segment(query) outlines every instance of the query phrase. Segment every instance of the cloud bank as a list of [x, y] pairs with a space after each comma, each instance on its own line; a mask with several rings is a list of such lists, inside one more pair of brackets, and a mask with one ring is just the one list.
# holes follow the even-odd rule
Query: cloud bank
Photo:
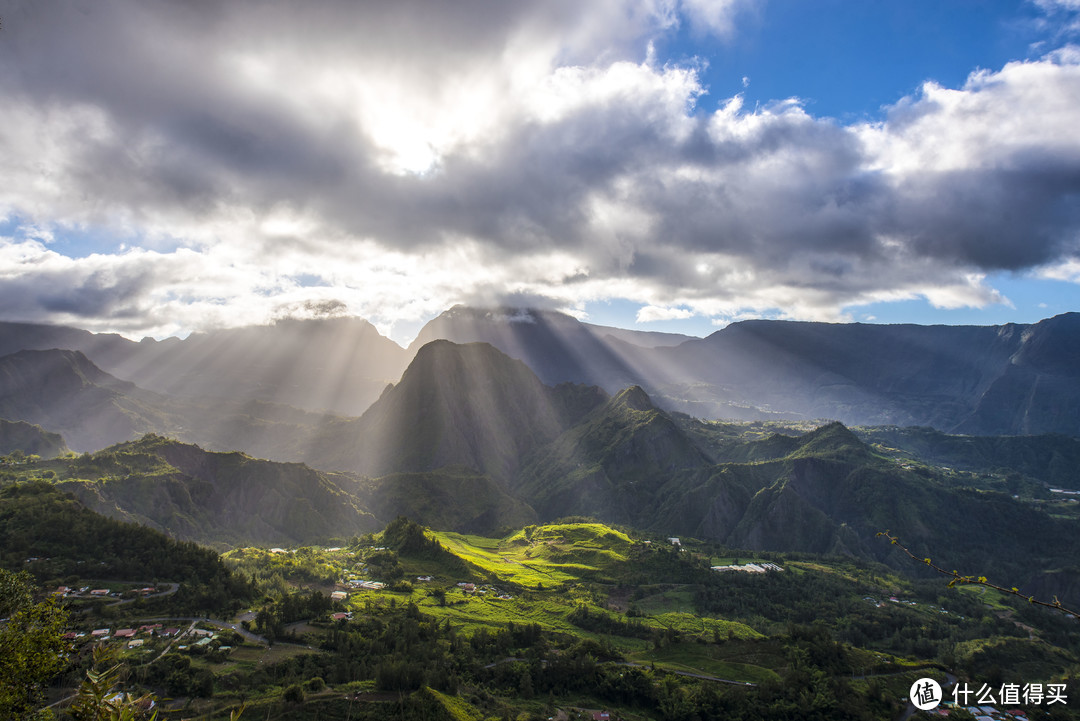
[[[942, 308], [1008, 302], [985, 278], [1005, 270], [1076, 280], [1080, 253], [1080, 52], [1070, 45], [1042, 57], [972, 74], [961, 88], [929, 84], [886, 111], [881, 122], [848, 124], [813, 116], [796, 99], [748, 110], [739, 97], [711, 98], [693, 67], [659, 63], [649, 44], [680, 27], [722, 38], [736, 32], [747, 2], [428, 2], [206, 3], [103, 0], [59, 4], [24, 2], [5, 12], [0, 59], [0, 211], [12, 230], [0, 240], [0, 305], [6, 317], [157, 335], [271, 319], [293, 308], [354, 312], [386, 329], [478, 296], [539, 297], [572, 308], [594, 300], [622, 298], [641, 304], [640, 320], [705, 316], [721, 320], [759, 311], [807, 319], [840, 319], [852, 305], [921, 297]], [[62, 239], [89, 234], [95, 242], [74, 250]]]

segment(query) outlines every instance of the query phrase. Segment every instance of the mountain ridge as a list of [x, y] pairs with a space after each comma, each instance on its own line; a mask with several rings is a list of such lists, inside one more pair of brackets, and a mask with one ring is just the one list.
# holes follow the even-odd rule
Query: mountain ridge
[[117, 336], [56, 327], [0, 323], [0, 352], [69, 345], [107, 372], [154, 392], [188, 396], [199, 395], [293, 405], [305, 410], [359, 416], [399, 377], [426, 341], [486, 342], [529, 366], [546, 386], [566, 382], [600, 386], [611, 394], [633, 385], [642, 386], [661, 407], [704, 418], [745, 420], [830, 418], [852, 425], [929, 425], [945, 432], [988, 435], [1058, 433], [1080, 436], [1080, 314], [1066, 313], [1034, 323], [993, 326], [936, 326], [760, 320], [739, 321], [700, 339], [595, 326], [561, 313], [527, 308], [455, 306], [426, 324], [408, 349], [402, 349], [361, 319], [286, 320], [273, 325], [224, 330], [163, 341], [132, 342]]

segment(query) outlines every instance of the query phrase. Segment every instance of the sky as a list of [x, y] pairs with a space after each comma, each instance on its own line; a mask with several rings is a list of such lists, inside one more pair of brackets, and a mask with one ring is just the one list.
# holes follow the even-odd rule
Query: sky
[[558, 308], [592, 323], [703, 335], [745, 318], [963, 324], [1028, 323], [1080, 307], [1080, 0], [880, 0], [589, 0], [370, 0], [364, 1], [0, 0], [0, 320], [52, 323], [155, 338], [290, 317], [361, 315], [398, 342], [407, 343], [425, 322], [456, 303]]

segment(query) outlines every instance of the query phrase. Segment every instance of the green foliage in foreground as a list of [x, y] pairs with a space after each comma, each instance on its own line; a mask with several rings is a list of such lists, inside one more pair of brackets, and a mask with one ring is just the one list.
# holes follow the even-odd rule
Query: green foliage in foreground
[[43, 685], [64, 666], [62, 655], [68, 645], [61, 639], [61, 631], [68, 615], [50, 599], [35, 603], [32, 593], [32, 578], [26, 572], [15, 574], [0, 568], [0, 618], [7, 618], [6, 622], [0, 623], [0, 718], [17, 719], [27, 716], [37, 705], [42, 695]]

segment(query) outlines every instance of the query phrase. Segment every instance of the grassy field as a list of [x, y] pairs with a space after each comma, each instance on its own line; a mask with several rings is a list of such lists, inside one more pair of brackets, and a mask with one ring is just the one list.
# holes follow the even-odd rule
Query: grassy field
[[[423, 613], [451, 623], [465, 633], [511, 624], [537, 624], [547, 631], [607, 642], [637, 660], [667, 664], [674, 670], [720, 676], [722, 671], [737, 680], [753, 681], [771, 677], [775, 673], [744, 659], [722, 659], [684, 652], [679, 658], [655, 658], [648, 656], [653, 644], [646, 638], [588, 631], [573, 624], [567, 617], [579, 606], [586, 606], [598, 613], [626, 622], [626, 617], [606, 609], [606, 596], [615, 586], [597, 580], [619, 575], [617, 569], [626, 564], [635, 542], [625, 534], [597, 523], [529, 527], [500, 540], [445, 531], [432, 534], [450, 553], [467, 563], [473, 577], [459, 578], [433, 560], [402, 558], [402, 565], [411, 575], [434, 575], [433, 583], [415, 583], [411, 592], [367, 591], [352, 593], [348, 605], [361, 614], [368, 605], [415, 603]], [[634, 622], [650, 629], [675, 631], [684, 639], [731, 639], [735, 642], [760, 638], [760, 634], [744, 624], [694, 614], [693, 592], [683, 585], [667, 584], [651, 588], [654, 592], [635, 603], [643, 615], [633, 617]], [[468, 592], [455, 584], [468, 581], [476, 584], [476, 590]]]
[[494, 579], [526, 588], [551, 587], [587, 580], [601, 580], [611, 575], [611, 565], [627, 561], [626, 551], [635, 543], [624, 534], [599, 524], [560, 524], [537, 528], [530, 527], [503, 539], [495, 539], [449, 532], [438, 532], [433, 535], [450, 551]]

